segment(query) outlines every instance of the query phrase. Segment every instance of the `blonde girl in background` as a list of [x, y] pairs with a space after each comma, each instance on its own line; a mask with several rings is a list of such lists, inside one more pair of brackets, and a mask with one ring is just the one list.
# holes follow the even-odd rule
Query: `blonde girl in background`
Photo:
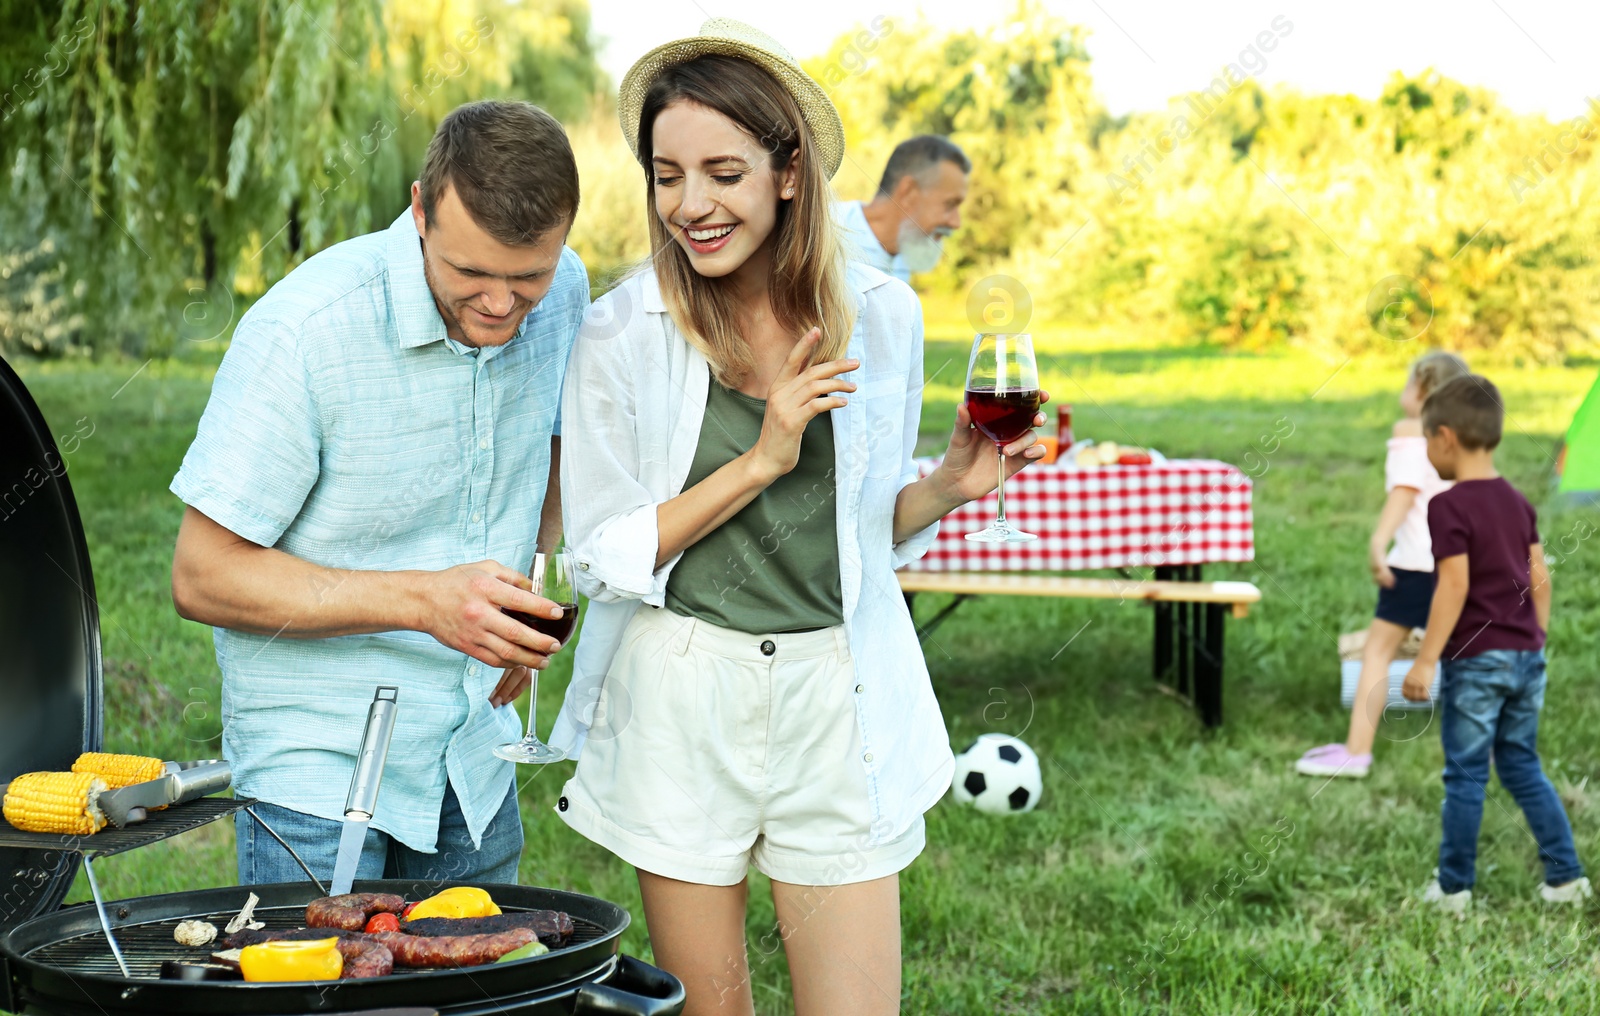
[[1310, 776], [1362, 778], [1369, 774], [1376, 729], [1388, 702], [1390, 665], [1411, 630], [1426, 626], [1435, 580], [1427, 506], [1433, 496], [1450, 487], [1430, 464], [1421, 425], [1421, 407], [1426, 398], [1448, 381], [1471, 373], [1464, 360], [1452, 353], [1434, 350], [1414, 361], [1399, 400], [1403, 415], [1395, 424], [1388, 443], [1385, 470], [1387, 497], [1369, 542], [1369, 567], [1379, 590], [1375, 616], [1367, 632], [1358, 684], [1345, 743], [1330, 743], [1307, 751], [1296, 763], [1297, 772]]

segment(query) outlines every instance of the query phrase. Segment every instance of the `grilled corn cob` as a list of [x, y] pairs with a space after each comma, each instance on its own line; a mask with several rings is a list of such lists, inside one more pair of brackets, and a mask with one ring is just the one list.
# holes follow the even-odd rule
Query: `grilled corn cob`
[[93, 752], [81, 754], [72, 766], [73, 773], [91, 773], [100, 777], [111, 788], [119, 788], [160, 778], [165, 773], [165, 763], [159, 759], [134, 755]]
[[35, 772], [21, 775], [12, 780], [4, 795], [3, 812], [5, 819], [17, 829], [33, 832], [83, 835], [95, 833], [106, 825], [106, 819], [98, 804], [98, 794], [108, 789], [104, 780], [94, 773]]

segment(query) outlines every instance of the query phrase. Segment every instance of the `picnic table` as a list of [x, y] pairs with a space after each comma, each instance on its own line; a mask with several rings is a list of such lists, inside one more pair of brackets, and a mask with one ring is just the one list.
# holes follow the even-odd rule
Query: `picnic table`
[[[997, 494], [960, 507], [946, 517], [929, 552], [897, 573], [910, 609], [918, 592], [952, 593], [956, 597], [918, 630], [924, 638], [966, 600], [980, 594], [1086, 597], [1147, 601], [1154, 605], [1153, 660], [1156, 680], [1166, 681], [1176, 668], [1176, 692], [1192, 697], [1204, 724], [1213, 727], [1222, 721], [1223, 611], [1242, 617], [1261, 594], [1251, 582], [1203, 581], [1204, 564], [1254, 560], [1251, 480], [1236, 466], [1212, 459], [1161, 460], [1147, 465], [1080, 467], [1064, 461], [1033, 464], [1006, 482], [1007, 516], [1015, 526], [1040, 538], [1021, 544], [986, 544], [964, 540], [964, 534], [984, 528], [996, 515]], [[1088, 578], [1059, 572], [1117, 569], [1117, 578]], [[917, 460], [921, 476], [933, 472], [938, 458]], [[1153, 580], [1132, 575], [1134, 569], [1153, 568]]]

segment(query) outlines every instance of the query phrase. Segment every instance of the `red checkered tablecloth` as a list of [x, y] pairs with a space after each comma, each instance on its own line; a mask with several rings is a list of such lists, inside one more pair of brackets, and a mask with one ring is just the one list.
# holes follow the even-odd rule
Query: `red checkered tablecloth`
[[[1040, 538], [1020, 544], [985, 544], [964, 540], [964, 534], [985, 528], [995, 517], [997, 498], [994, 494], [957, 509], [944, 519], [937, 539], [928, 553], [905, 569], [917, 571], [1063, 571], [1253, 560], [1252, 481], [1235, 466], [1216, 460], [1171, 460], [1153, 465], [1080, 468], [1061, 463], [1032, 465], [1006, 482], [1007, 517], [1015, 526]], [[924, 477], [937, 466], [937, 458], [918, 461]]]

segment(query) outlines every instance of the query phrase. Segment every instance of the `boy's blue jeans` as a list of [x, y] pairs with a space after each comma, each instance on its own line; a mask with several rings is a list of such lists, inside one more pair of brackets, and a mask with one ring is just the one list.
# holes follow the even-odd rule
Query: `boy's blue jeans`
[[1560, 885], [1581, 877], [1584, 872], [1576, 854], [1568, 818], [1552, 784], [1543, 773], [1536, 749], [1538, 722], [1547, 680], [1544, 651], [1494, 650], [1442, 662], [1442, 700], [1441, 733], [1445, 758], [1444, 775], [1443, 834], [1439, 852], [1438, 879], [1441, 889], [1449, 894], [1474, 886], [1475, 860], [1491, 757], [1502, 784], [1521, 807], [1538, 846], [1547, 884]]

